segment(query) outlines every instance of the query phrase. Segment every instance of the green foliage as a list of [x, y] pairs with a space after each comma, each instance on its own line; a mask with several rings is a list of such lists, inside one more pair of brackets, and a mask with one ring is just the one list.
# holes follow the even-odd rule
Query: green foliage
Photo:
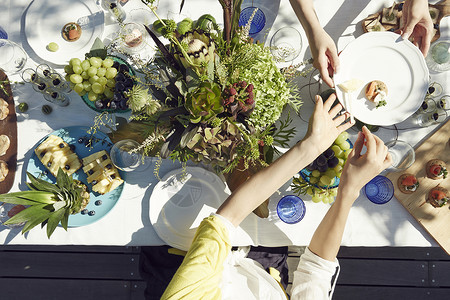
[[221, 91], [219, 85], [214, 83], [206, 82], [202, 82], [195, 90], [189, 93], [186, 98], [185, 107], [190, 113], [190, 122], [193, 123], [205, 122], [214, 117], [219, 113], [223, 112], [223, 107], [221, 101]]

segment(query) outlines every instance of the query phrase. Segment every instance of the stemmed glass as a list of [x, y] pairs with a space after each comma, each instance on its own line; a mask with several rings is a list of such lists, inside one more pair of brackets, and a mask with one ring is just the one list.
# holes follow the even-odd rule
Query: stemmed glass
[[4, 70], [7, 73], [14, 74], [22, 70], [25, 65], [27, 61], [27, 56], [24, 50], [17, 44], [11, 41], [4, 39], [0, 39], [0, 68]]
[[270, 44], [270, 49], [273, 56], [276, 62], [290, 62], [297, 58], [300, 53], [302, 46], [302, 39], [300, 34], [298, 30], [293, 27], [284, 27], [275, 32], [271, 39]]
[[115, 143], [111, 149], [110, 154], [111, 160], [116, 167], [121, 170], [129, 172], [136, 170], [140, 166], [142, 159], [142, 153], [139, 149], [139, 143], [131, 139], [126, 139]]
[[415, 152], [412, 146], [406, 142], [399, 140], [393, 140], [384, 144], [387, 146], [388, 150], [391, 155], [393, 162], [392, 166], [389, 169], [396, 171], [400, 171], [405, 170], [413, 164], [415, 160]]

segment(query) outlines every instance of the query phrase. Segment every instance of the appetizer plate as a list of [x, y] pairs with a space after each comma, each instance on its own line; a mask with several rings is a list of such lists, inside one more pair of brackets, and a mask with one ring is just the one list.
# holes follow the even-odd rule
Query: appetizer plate
[[170, 172], [156, 185], [150, 198], [150, 203], [149, 207], [150, 215], [150, 220], [159, 237], [170, 246], [183, 250], [188, 250], [190, 246], [198, 226], [203, 219], [216, 211], [229, 195], [230, 193], [224, 182], [215, 174], [202, 168], [196, 167], [187, 167], [185, 170], [179, 169]]
[[[414, 113], [421, 105], [427, 92], [429, 80], [429, 72], [422, 54], [417, 47], [408, 41], [402, 39], [400, 35], [390, 32], [371, 32], [362, 35], [352, 42], [348, 44], [340, 54], [340, 71], [334, 75], [334, 81], [338, 98], [343, 104], [344, 94], [338, 85], [352, 79], [359, 79], [364, 83], [357, 91], [353, 92], [354, 97], [348, 97], [351, 102], [351, 111], [355, 118], [365, 123], [375, 125], [392, 125], [403, 121]], [[386, 84], [388, 91], [386, 105], [378, 108], [370, 101], [365, 98], [365, 91], [367, 84], [374, 80], [380, 80]]]
[[[94, 0], [34, 0], [30, 5], [26, 13], [25, 26], [25, 35], [30, 46], [38, 56], [45, 60], [58, 65], [66, 65], [72, 57], [84, 58], [84, 54], [89, 51], [96, 37], [102, 38], [104, 26], [104, 12], [95, 4]], [[70, 22], [75, 22], [84, 17], [88, 17], [89, 21], [86, 25], [82, 26], [82, 33], [80, 37], [77, 41], [71, 42], [64, 40], [61, 33], [64, 25]], [[58, 44], [59, 50], [55, 52], [47, 51], [47, 46], [50, 42], [54, 42]]]
[[[77, 179], [87, 185], [90, 191], [90, 201], [86, 208], [88, 212], [96, 211], [94, 215], [78, 213], [69, 217], [68, 224], [71, 227], [77, 227], [91, 224], [99, 220], [107, 214], [115, 205], [122, 194], [124, 183], [111, 192], [101, 195], [92, 191], [92, 185], [87, 182], [87, 176], [81, 168], [73, 174], [73, 178]], [[109, 153], [112, 146], [112, 142], [107, 135], [101, 132], [97, 132], [92, 136], [86, 132], [90, 127], [78, 126], [62, 128], [51, 133], [60, 137], [70, 145], [76, 146], [74, 151], [78, 156], [81, 159], [101, 150], [105, 150]], [[35, 176], [46, 180], [53, 183], [57, 181], [55, 178], [41, 162], [33, 151], [33, 153], [28, 163], [26, 170]], [[35, 145], [34, 149], [47, 138], [48, 134]], [[124, 173], [119, 170], [120, 175], [124, 180]], [[85, 145], [91, 141], [91, 145]]]

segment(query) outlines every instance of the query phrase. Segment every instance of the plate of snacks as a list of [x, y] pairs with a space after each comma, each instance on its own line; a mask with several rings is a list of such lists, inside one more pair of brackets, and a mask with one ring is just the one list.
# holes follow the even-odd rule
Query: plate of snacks
[[64, 0], [36, 0], [31, 2], [26, 12], [25, 25], [25, 34], [29, 45], [39, 57], [57, 65], [66, 65], [72, 56], [83, 56], [90, 48], [97, 37], [101, 38], [104, 28], [104, 12], [91, 0], [75, 0], [68, 2]]
[[122, 59], [115, 56], [108, 56], [104, 59], [97, 57], [91, 57], [82, 61], [77, 58], [72, 58], [64, 68], [66, 74], [65, 79], [70, 82], [71, 87], [83, 100], [90, 108], [98, 112], [106, 111], [112, 113], [124, 113], [130, 110], [127, 103], [128, 98], [126, 93], [131, 90], [135, 82], [133, 78], [135, 73], [131, 66]]
[[340, 71], [334, 75], [334, 82], [336, 86], [336, 93], [341, 102], [344, 102], [344, 94], [351, 93], [353, 97], [345, 97], [352, 103], [342, 103], [345, 107], [349, 106], [354, 117], [362, 122], [373, 125], [380, 125], [385, 126], [400, 123], [410, 116], [420, 107], [427, 92], [429, 80], [429, 72], [422, 54], [411, 42], [403, 40], [400, 35], [390, 32], [368, 32], [347, 45], [340, 54]]
[[90, 196], [81, 206], [80, 212], [69, 216], [68, 226], [73, 227], [88, 225], [104, 217], [115, 205], [121, 196], [124, 184], [124, 174], [114, 166], [109, 156], [109, 152], [113, 144], [107, 135], [101, 132], [93, 134], [88, 134], [89, 127], [76, 126], [59, 129], [41, 139], [34, 148], [34, 152], [29, 161], [26, 170], [35, 177], [55, 184], [60, 168], [68, 175], [86, 185]]

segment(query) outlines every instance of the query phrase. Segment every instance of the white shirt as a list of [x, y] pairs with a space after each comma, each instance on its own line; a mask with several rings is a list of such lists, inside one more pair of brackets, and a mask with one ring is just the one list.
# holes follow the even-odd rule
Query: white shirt
[[[259, 263], [251, 259], [245, 257], [246, 253], [242, 251], [231, 251], [224, 263], [224, 269], [221, 286], [222, 295], [222, 299], [231, 299], [236, 300], [243, 299], [247, 300], [252, 299], [286, 299], [284, 292], [277, 281], [265, 271]], [[299, 264], [294, 274], [294, 278], [291, 293], [291, 299], [324, 300], [332, 299], [335, 284], [339, 271], [339, 265], [337, 259], [333, 262], [324, 259], [318, 256], [306, 248], [305, 253], [301, 256]], [[231, 222], [222, 216], [216, 214], [224, 224], [228, 231], [231, 242], [232, 242], [236, 229]], [[332, 282], [333, 277], [336, 273], [336, 276]]]

